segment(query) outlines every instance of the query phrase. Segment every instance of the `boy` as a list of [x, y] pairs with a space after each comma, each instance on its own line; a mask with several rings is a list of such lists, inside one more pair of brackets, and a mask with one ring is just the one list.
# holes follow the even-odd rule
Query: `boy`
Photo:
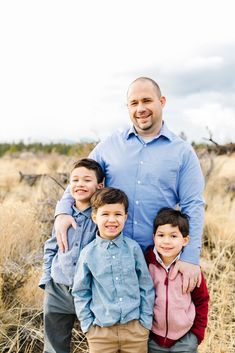
[[158, 213], [154, 222], [154, 248], [149, 248], [146, 254], [146, 258], [149, 265], [149, 269], [153, 280], [156, 293], [154, 308], [154, 313], [153, 324], [150, 335], [149, 346], [149, 353], [174, 352], [186, 353], [187, 352], [196, 353], [198, 344], [200, 344], [204, 337], [205, 329], [207, 325], [209, 295], [203, 275], [200, 287], [196, 287], [190, 294], [183, 294], [182, 289], [182, 276], [179, 272], [177, 276], [174, 280], [169, 280], [169, 276], [173, 269], [175, 264], [184, 248], [189, 243], [189, 224], [187, 216], [179, 211], [169, 208], [162, 208]]
[[82, 250], [75, 276], [72, 294], [75, 298], [75, 307], [82, 331], [86, 334], [90, 353], [104, 352], [109, 353], [143, 353], [147, 352], [147, 343], [150, 329], [152, 325], [153, 306], [155, 294], [152, 281], [141, 249], [137, 242], [123, 235], [122, 231], [127, 217], [128, 199], [125, 193], [119, 189], [109, 187], [96, 191], [91, 200], [93, 221], [97, 224], [98, 230], [95, 240]]
[[96, 227], [91, 218], [91, 214], [90, 199], [96, 190], [103, 187], [104, 174], [99, 164], [92, 159], [84, 158], [75, 163], [72, 169], [70, 177], [70, 189], [75, 201], [73, 208], [73, 217], [77, 224], [76, 230], [72, 226], [69, 230], [69, 235], [68, 239], [69, 245], [68, 252], [62, 253], [58, 247], [54, 230], [50, 239], [45, 242], [44, 253], [44, 272], [39, 284], [40, 288], [45, 288], [44, 303], [44, 353], [66, 353], [70, 352], [70, 345], [73, 327], [76, 316], [74, 305], [74, 301], [71, 293], [74, 277], [76, 265], [82, 249], [85, 246], [95, 238]]

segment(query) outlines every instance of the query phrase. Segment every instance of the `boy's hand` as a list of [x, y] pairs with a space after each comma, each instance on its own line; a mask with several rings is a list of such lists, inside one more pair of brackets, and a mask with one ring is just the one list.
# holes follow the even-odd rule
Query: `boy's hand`
[[74, 219], [71, 215], [63, 214], [61, 214], [56, 217], [54, 227], [55, 225], [55, 231], [58, 245], [61, 252], [64, 252], [68, 250], [67, 233], [68, 228], [71, 226], [75, 229], [76, 229], [76, 223]]
[[200, 266], [185, 262], [178, 260], [180, 261], [177, 261], [173, 270], [170, 276], [170, 280], [173, 280], [176, 276], [179, 271], [183, 276], [183, 293], [190, 293], [196, 286], [199, 287], [201, 283], [201, 275]]

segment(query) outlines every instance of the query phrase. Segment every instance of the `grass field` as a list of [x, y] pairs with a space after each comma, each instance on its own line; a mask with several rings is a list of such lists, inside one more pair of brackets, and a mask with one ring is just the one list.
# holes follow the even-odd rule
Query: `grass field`
[[[43, 342], [42, 317], [42, 307], [43, 291], [38, 288], [38, 281], [41, 275], [43, 243], [50, 235], [53, 222], [54, 208], [63, 191], [62, 187], [56, 183], [51, 177], [58, 178], [59, 173], [68, 172], [75, 158], [60, 156], [55, 154], [35, 157], [31, 154], [24, 154], [20, 158], [4, 157], [0, 158], [0, 353], [37, 353], [42, 352]], [[205, 339], [199, 349], [199, 353], [233, 353], [235, 349], [235, 299], [235, 268], [234, 264], [235, 214], [235, 154], [228, 156], [218, 156], [213, 158], [213, 162], [206, 156], [202, 157], [201, 162], [205, 176], [210, 171], [205, 190], [206, 210], [201, 265], [206, 278], [210, 293], [210, 302], [209, 323]], [[86, 341], [76, 326], [73, 337], [73, 353], [86, 352]], [[25, 180], [20, 181], [19, 171], [28, 174], [43, 174], [36, 181], [31, 187]], [[67, 184], [60, 180], [63, 187]]]

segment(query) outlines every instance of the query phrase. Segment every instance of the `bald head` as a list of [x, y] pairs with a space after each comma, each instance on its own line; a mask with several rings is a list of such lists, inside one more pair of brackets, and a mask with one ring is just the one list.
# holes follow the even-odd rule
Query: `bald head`
[[160, 98], [162, 96], [161, 91], [159, 86], [153, 79], [146, 77], [140, 77], [136, 79], [129, 85], [127, 93], [127, 100], [128, 98], [130, 89], [134, 83], [135, 84], [137, 82], [143, 82], [147, 81], [151, 83], [155, 89], [158, 97]]

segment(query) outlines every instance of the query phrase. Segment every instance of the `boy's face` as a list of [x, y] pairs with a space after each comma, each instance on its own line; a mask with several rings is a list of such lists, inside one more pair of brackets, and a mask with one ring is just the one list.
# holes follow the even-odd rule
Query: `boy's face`
[[93, 213], [92, 217], [94, 222], [98, 225], [99, 233], [100, 237], [106, 239], [111, 240], [117, 237], [122, 231], [124, 227], [126, 219], [127, 219], [127, 214], [125, 213], [125, 209], [123, 204], [117, 203], [115, 204], [106, 204], [98, 208], [96, 213]]
[[84, 167], [79, 167], [74, 169], [71, 173], [70, 178], [70, 185], [71, 193], [74, 199], [75, 199], [76, 205], [78, 208], [84, 206], [88, 206], [90, 203], [90, 199], [91, 197], [97, 189], [99, 189], [103, 187], [103, 183], [98, 183], [95, 171], [94, 170], [90, 170]]
[[179, 254], [183, 247], [187, 245], [189, 241], [189, 236], [183, 237], [183, 236], [178, 227], [179, 226], [173, 226], [170, 224], [167, 224], [159, 226], [158, 227], [154, 236], [154, 241], [155, 247], [157, 250], [159, 254], [165, 265], [169, 265], [176, 257]]

